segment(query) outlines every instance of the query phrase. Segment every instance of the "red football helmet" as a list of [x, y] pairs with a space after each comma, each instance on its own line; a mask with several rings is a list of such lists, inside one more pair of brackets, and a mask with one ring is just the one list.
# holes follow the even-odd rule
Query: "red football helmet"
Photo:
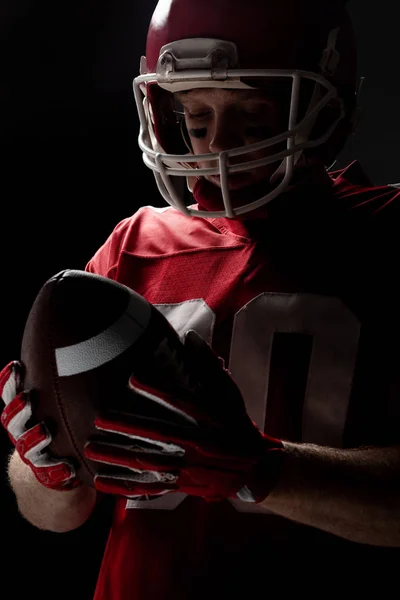
[[[186, 214], [204, 217], [238, 216], [261, 207], [288, 188], [301, 155], [329, 166], [342, 148], [351, 130], [357, 94], [357, 54], [353, 30], [342, 0], [246, 0], [159, 0], [152, 17], [147, 36], [146, 56], [142, 58], [140, 74], [134, 81], [134, 92], [140, 120], [139, 144], [145, 164], [153, 171], [159, 189], [166, 202]], [[184, 122], [177, 109], [174, 92], [190, 89], [213, 87], [236, 89], [253, 88], [278, 89], [286, 93], [287, 127], [282, 133], [250, 145], [233, 148], [226, 151], [193, 156], [188, 145]], [[233, 209], [226, 175], [274, 163], [276, 167], [266, 195]], [[196, 177], [220, 174], [223, 211], [193, 210], [186, 205], [182, 186], [177, 185], [177, 177], [186, 177], [189, 183]], [[261, 159], [230, 163], [230, 157], [241, 157], [257, 150], [273, 147], [274, 151]], [[198, 168], [197, 160], [209, 161], [213, 168]]]

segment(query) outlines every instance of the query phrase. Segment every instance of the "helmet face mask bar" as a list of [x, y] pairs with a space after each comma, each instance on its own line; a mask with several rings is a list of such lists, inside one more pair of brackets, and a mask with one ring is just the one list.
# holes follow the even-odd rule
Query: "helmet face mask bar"
[[[238, 52], [235, 43], [224, 40], [208, 38], [187, 38], [166, 44], [161, 48], [155, 71], [148, 72], [146, 62], [142, 57], [141, 73], [133, 82], [134, 94], [140, 122], [138, 141], [145, 165], [152, 170], [159, 190], [166, 202], [186, 215], [208, 218], [238, 216], [262, 207], [289, 187], [296, 165], [304, 150], [319, 146], [328, 140], [345, 113], [343, 104], [336, 88], [328, 79], [334, 74], [339, 58], [335, 45], [338, 33], [338, 27], [330, 32], [327, 46], [322, 55], [319, 74], [311, 71], [295, 69], [238, 69]], [[151, 100], [151, 86], [158, 85], [166, 94], [202, 88], [245, 89], [262, 89], [267, 81], [284, 81], [290, 84], [290, 102], [286, 131], [255, 143], [222, 151], [195, 155], [190, 152], [177, 154], [166, 152], [158, 132]], [[228, 183], [229, 174], [242, 172], [273, 164], [278, 166], [269, 180], [276, 185], [260, 198], [233, 208]], [[206, 211], [190, 208], [186, 205], [183, 192], [173, 178], [184, 177], [189, 181], [210, 175], [220, 175], [220, 181], [223, 210]], [[331, 121], [325, 131], [315, 139], [310, 139], [310, 133], [322, 109], [333, 103], [338, 107], [335, 119]], [[301, 89], [305, 82], [313, 85], [313, 92], [304, 114], [299, 117]], [[253, 160], [245, 158], [251, 153], [279, 145], [278, 151]], [[232, 157], [244, 158], [241, 162], [229, 162]], [[209, 167], [198, 167], [197, 162], [210, 163]]]

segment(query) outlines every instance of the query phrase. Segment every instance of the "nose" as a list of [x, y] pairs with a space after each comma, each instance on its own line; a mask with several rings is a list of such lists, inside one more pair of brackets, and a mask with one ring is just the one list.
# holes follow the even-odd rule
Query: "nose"
[[214, 121], [212, 135], [209, 146], [210, 152], [219, 152], [231, 149], [243, 145], [243, 143], [239, 129], [235, 120], [231, 118], [227, 115], [222, 113], [219, 113], [215, 116]]

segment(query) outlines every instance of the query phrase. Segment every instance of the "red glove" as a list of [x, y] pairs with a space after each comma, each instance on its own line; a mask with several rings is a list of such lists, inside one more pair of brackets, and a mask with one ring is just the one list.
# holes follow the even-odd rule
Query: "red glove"
[[0, 396], [5, 405], [1, 415], [1, 423], [5, 428], [11, 441], [24, 463], [30, 467], [38, 481], [47, 488], [63, 491], [73, 489], [80, 483], [76, 476], [74, 468], [69, 461], [51, 457], [46, 451], [46, 447], [51, 443], [51, 435], [44, 423], [32, 423], [32, 411], [33, 393], [23, 389], [23, 365], [17, 361], [11, 361], [0, 373]]
[[191, 370], [187, 375], [184, 386], [174, 386], [168, 381], [164, 390], [145, 388], [140, 382], [131, 380], [131, 386], [141, 396], [145, 396], [150, 404], [157, 403], [163, 411], [163, 417], [112, 411], [98, 416], [95, 421], [97, 429], [110, 434], [107, 439], [90, 440], [85, 449], [86, 456], [100, 465], [94, 484], [99, 491], [129, 497], [152, 496], [178, 491], [212, 500], [227, 498], [237, 498], [252, 502], [259, 502], [266, 498], [277, 482], [283, 455], [283, 443], [261, 432], [248, 416], [240, 391], [210, 346], [195, 331], [189, 331], [185, 338], [186, 354]]

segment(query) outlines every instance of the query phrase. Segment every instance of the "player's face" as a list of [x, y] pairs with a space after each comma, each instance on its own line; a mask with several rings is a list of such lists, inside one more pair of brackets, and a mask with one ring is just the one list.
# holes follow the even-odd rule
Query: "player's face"
[[[215, 153], [234, 148], [251, 144], [279, 134], [286, 129], [287, 122], [282, 126], [283, 114], [278, 102], [273, 100], [263, 90], [233, 90], [209, 88], [205, 89], [197, 89], [177, 94], [178, 100], [183, 106], [185, 120], [189, 136], [193, 154]], [[242, 188], [268, 178], [273, 174], [277, 167], [276, 163], [264, 167], [229, 175], [229, 188], [233, 190]], [[277, 145], [262, 150], [231, 158], [229, 164], [247, 162], [258, 159], [277, 152]], [[220, 188], [220, 177], [215, 175], [205, 177]], [[208, 168], [218, 166], [209, 161], [199, 161], [199, 167]]]

